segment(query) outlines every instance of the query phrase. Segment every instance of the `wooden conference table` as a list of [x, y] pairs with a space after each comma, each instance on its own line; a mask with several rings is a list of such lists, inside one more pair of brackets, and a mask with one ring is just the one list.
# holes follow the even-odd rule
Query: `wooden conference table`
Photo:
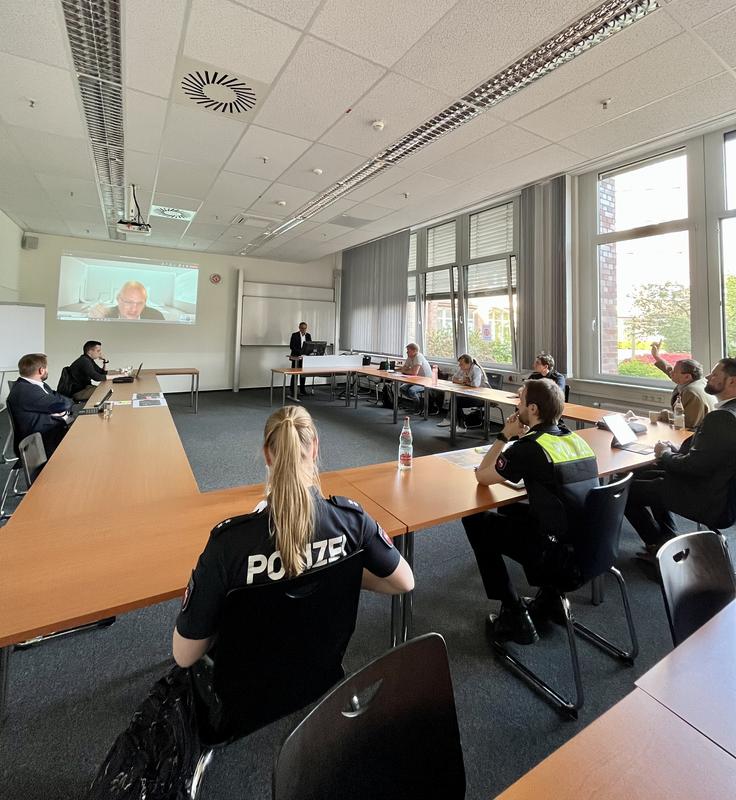
[[[167, 407], [136, 408], [116, 405], [110, 421], [96, 415], [79, 417], [6, 526], [0, 531], [0, 642], [6, 663], [10, 645], [31, 638], [180, 596], [213, 525], [230, 515], [249, 512], [263, 493], [260, 485], [200, 493]], [[524, 497], [523, 492], [506, 487], [478, 487], [472, 473], [435, 455], [417, 459], [410, 473], [398, 473], [394, 462], [322, 475], [324, 492], [354, 496], [396, 541], [410, 561], [413, 553], [413, 535], [401, 535]], [[605, 473], [647, 463], [652, 457], [610, 449], [610, 433], [591, 429], [583, 432], [600, 453], [601, 472]], [[411, 615], [411, 597], [395, 599], [392, 605], [392, 640], [405, 635]], [[156, 376], [147, 371], [135, 383], [115, 385], [115, 399], [126, 400], [135, 392], [159, 392]], [[645, 439], [677, 438], [668, 425], [652, 425]], [[95, 403], [107, 390], [102, 383], [88, 403]]]
[[601, 800], [692, 800], [696, 798], [725, 798], [733, 796], [736, 785], [736, 760], [682, 719], [640, 689], [636, 689], [499, 795], [497, 800], [538, 800], [552, 797], [556, 800], [581, 800], [586, 797]]

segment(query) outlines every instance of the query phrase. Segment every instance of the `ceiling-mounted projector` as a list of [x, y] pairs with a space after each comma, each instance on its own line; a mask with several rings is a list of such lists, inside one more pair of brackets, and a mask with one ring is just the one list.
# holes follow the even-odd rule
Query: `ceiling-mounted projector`
[[132, 183], [128, 190], [128, 200], [126, 210], [126, 218], [118, 220], [116, 228], [118, 232], [136, 236], [149, 236], [151, 232], [151, 225], [147, 223], [143, 220], [136, 196], [136, 186]]

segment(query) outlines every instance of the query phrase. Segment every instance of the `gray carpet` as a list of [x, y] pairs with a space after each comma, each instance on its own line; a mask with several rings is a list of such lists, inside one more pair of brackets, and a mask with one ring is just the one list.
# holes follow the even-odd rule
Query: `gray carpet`
[[[619, 564], [629, 585], [642, 650], [634, 668], [622, 666], [583, 641], [579, 642], [586, 701], [578, 722], [564, 721], [553, 709], [495, 661], [484, 633], [484, 618], [489, 609], [460, 521], [420, 532], [416, 537], [414, 632], [438, 631], [445, 637], [449, 650], [465, 759], [469, 800], [489, 800], [634, 688], [634, 680], [669, 651], [671, 645], [660, 593], [651, 568], [632, 559], [639, 540], [627, 529]], [[0, 796], [22, 800], [27, 798], [62, 799], [79, 798], [117, 734], [125, 728], [135, 707], [169, 662], [171, 632], [179, 604], [174, 601], [125, 615], [109, 628], [78, 635], [12, 655], [8, 712], [0, 732]], [[265, 477], [260, 453], [262, 429], [270, 410], [266, 391], [202, 393], [198, 417], [189, 412], [186, 395], [170, 396], [171, 411], [202, 491], [260, 481]], [[358, 412], [318, 395], [307, 400], [321, 433], [321, 469], [330, 470], [396, 458], [399, 428], [392, 424], [390, 411], [361, 402]], [[206, 777], [204, 798], [270, 798], [270, 779], [276, 747], [300, 716], [295, 715], [219, 752]], [[365, 594], [346, 666], [353, 670], [382, 652], [388, 645], [389, 599]], [[626, 631], [617, 590], [611, 581], [603, 606], [592, 607], [588, 589], [574, 594], [574, 612], [583, 621], [624, 643]], [[545, 675], [571, 690], [567, 652], [561, 630], [554, 629], [523, 655]], [[416, 456], [449, 450], [449, 433], [430, 421], [413, 421]], [[473, 432], [459, 436], [458, 448], [482, 443]], [[0, 467], [0, 479], [4, 480], [6, 467]], [[693, 526], [683, 521], [683, 531]]]

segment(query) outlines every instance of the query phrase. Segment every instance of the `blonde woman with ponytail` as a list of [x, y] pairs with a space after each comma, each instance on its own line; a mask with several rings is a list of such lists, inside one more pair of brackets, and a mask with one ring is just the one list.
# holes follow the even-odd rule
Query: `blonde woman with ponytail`
[[180, 666], [188, 667], [206, 653], [216, 634], [225, 597], [230, 589], [288, 579], [310, 569], [322, 567], [358, 550], [363, 552], [363, 589], [395, 595], [413, 589], [414, 581], [411, 569], [393, 546], [390, 539], [370, 516], [354, 501], [344, 497], [322, 498], [317, 465], [319, 439], [310, 414], [301, 406], [287, 406], [273, 413], [265, 423], [263, 452], [268, 471], [266, 497], [252, 513], [228, 519], [215, 527], [193, 573], [185, 594], [173, 637], [173, 656]]

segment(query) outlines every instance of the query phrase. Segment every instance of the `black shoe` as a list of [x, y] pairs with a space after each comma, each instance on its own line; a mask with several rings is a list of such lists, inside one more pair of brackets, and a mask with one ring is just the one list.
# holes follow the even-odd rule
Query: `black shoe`
[[553, 590], [546, 588], [541, 588], [535, 597], [526, 604], [528, 612], [535, 626], [540, 626], [550, 622], [562, 626], [566, 625], [566, 618], [559, 595]]
[[506, 641], [510, 640], [518, 644], [525, 645], [534, 643], [540, 638], [526, 608], [522, 603], [518, 607], [502, 605], [499, 615], [490, 614], [487, 620], [487, 628], [492, 638], [496, 641]]

